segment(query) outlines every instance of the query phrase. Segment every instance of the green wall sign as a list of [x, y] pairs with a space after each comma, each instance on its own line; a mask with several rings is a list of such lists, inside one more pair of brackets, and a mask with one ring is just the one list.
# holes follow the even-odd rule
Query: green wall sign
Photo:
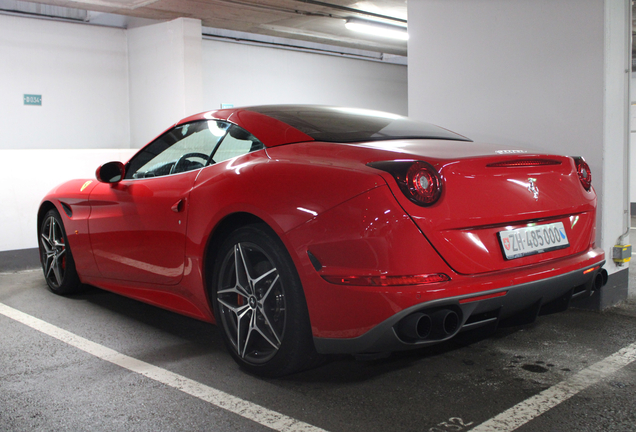
[[26, 94], [24, 94], [24, 105], [42, 106], [42, 95]]

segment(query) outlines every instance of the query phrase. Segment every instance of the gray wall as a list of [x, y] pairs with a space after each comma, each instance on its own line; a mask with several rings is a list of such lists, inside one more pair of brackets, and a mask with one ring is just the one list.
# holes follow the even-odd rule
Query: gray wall
[[443, 125], [477, 140], [554, 149], [570, 154], [580, 153], [592, 159], [600, 149], [603, 137], [603, 86], [604, 70], [603, 1], [559, 0], [485, 1], [463, 0], [447, 0], [443, 2], [422, 0], [409, 3], [409, 115]]
[[437, 123], [477, 140], [532, 147], [562, 154], [584, 156], [591, 167], [599, 204], [597, 216], [597, 243], [603, 247], [609, 262], [606, 266], [609, 274], [620, 270], [611, 260], [611, 249], [628, 226], [626, 219], [628, 172], [626, 153], [628, 145], [628, 105], [630, 13], [628, 0], [444, 0], [417, 0], [409, 3], [409, 116]]

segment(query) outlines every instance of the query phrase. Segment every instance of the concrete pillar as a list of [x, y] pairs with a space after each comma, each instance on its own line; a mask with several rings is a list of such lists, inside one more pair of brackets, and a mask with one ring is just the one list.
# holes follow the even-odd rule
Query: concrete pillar
[[202, 111], [202, 43], [201, 20], [180, 18], [172, 21], [128, 29], [129, 80], [131, 128], [131, 147], [138, 148], [146, 144], [169, 126], [184, 117]]
[[597, 242], [605, 250], [610, 281], [600, 294], [591, 300], [590, 307], [603, 308], [627, 297], [628, 269], [612, 262], [612, 248], [629, 226], [628, 204], [629, 84], [631, 13], [630, 0], [418, 0], [408, 2], [409, 32], [409, 116], [441, 125], [479, 141], [525, 146], [554, 153], [585, 157], [593, 172], [593, 184], [598, 195]]

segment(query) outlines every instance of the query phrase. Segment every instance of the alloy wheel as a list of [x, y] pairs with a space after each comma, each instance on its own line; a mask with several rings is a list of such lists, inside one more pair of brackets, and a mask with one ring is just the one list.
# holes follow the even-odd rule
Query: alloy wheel
[[42, 253], [42, 260], [44, 268], [44, 273], [45, 277], [50, 284], [55, 287], [59, 287], [62, 285], [66, 271], [66, 246], [62, 229], [59, 223], [54, 216], [49, 216], [44, 225], [41, 235], [41, 243], [43, 248]]
[[217, 292], [217, 299], [221, 313], [220, 320], [237, 355], [246, 362], [253, 364], [263, 364], [275, 356], [281, 346], [284, 335], [286, 317], [285, 296], [283, 282], [273, 261], [264, 250], [255, 244], [247, 242], [239, 242], [228, 252], [222, 264]]

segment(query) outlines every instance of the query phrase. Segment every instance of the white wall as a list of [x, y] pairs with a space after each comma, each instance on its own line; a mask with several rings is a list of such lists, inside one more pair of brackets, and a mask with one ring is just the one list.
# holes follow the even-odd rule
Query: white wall
[[187, 116], [203, 110], [202, 100], [201, 47], [201, 24], [199, 20], [181, 18], [168, 22], [129, 29], [127, 33], [128, 38], [130, 83], [131, 142], [132, 147], [139, 148], [146, 144], [169, 126]]
[[[128, 74], [126, 30], [11, 16], [0, 15], [0, 114], [0, 125], [2, 129], [1, 149], [77, 148], [129, 148]], [[23, 94], [42, 94], [42, 106], [24, 106]]]
[[0, 150], [0, 161], [3, 161], [3, 168], [0, 172], [0, 184], [4, 185], [0, 190], [0, 202], [4, 203], [0, 208], [0, 251], [32, 248], [37, 247], [37, 212], [40, 202], [47, 192], [57, 185], [67, 180], [80, 178], [95, 179], [95, 171], [101, 164], [113, 160], [127, 161], [136, 150], [96, 149], [80, 150], [76, 149], [34, 150]]
[[[37, 208], [44, 195], [60, 182], [75, 178], [93, 178], [96, 167], [110, 160], [127, 160], [140, 147], [179, 119], [205, 109], [217, 109], [221, 102], [239, 105], [292, 102], [348, 105], [407, 114], [406, 67], [351, 59], [210, 41], [204, 41], [202, 51], [200, 21], [183, 19], [128, 30], [0, 15], [0, 123], [3, 138], [0, 142], [0, 160], [4, 168], [0, 173], [0, 202], [12, 204], [0, 206], [0, 251], [37, 247], [36, 228]], [[42, 107], [23, 106], [22, 94], [42, 94]]]
[[420, 0], [409, 3], [409, 115], [442, 125], [477, 140], [534, 147], [556, 153], [584, 156], [591, 166], [594, 186], [599, 197], [597, 241], [604, 248], [609, 259], [606, 268], [611, 273], [619, 270], [611, 260], [611, 248], [623, 231], [625, 174], [623, 153], [626, 141], [626, 59], [629, 16], [628, 0], [481, 0]]
[[381, 110], [407, 115], [407, 66], [390, 64], [339, 57], [209, 40], [203, 40], [203, 92], [205, 109], [218, 109], [222, 103], [232, 104], [236, 107], [249, 105], [294, 103], [349, 106]]

